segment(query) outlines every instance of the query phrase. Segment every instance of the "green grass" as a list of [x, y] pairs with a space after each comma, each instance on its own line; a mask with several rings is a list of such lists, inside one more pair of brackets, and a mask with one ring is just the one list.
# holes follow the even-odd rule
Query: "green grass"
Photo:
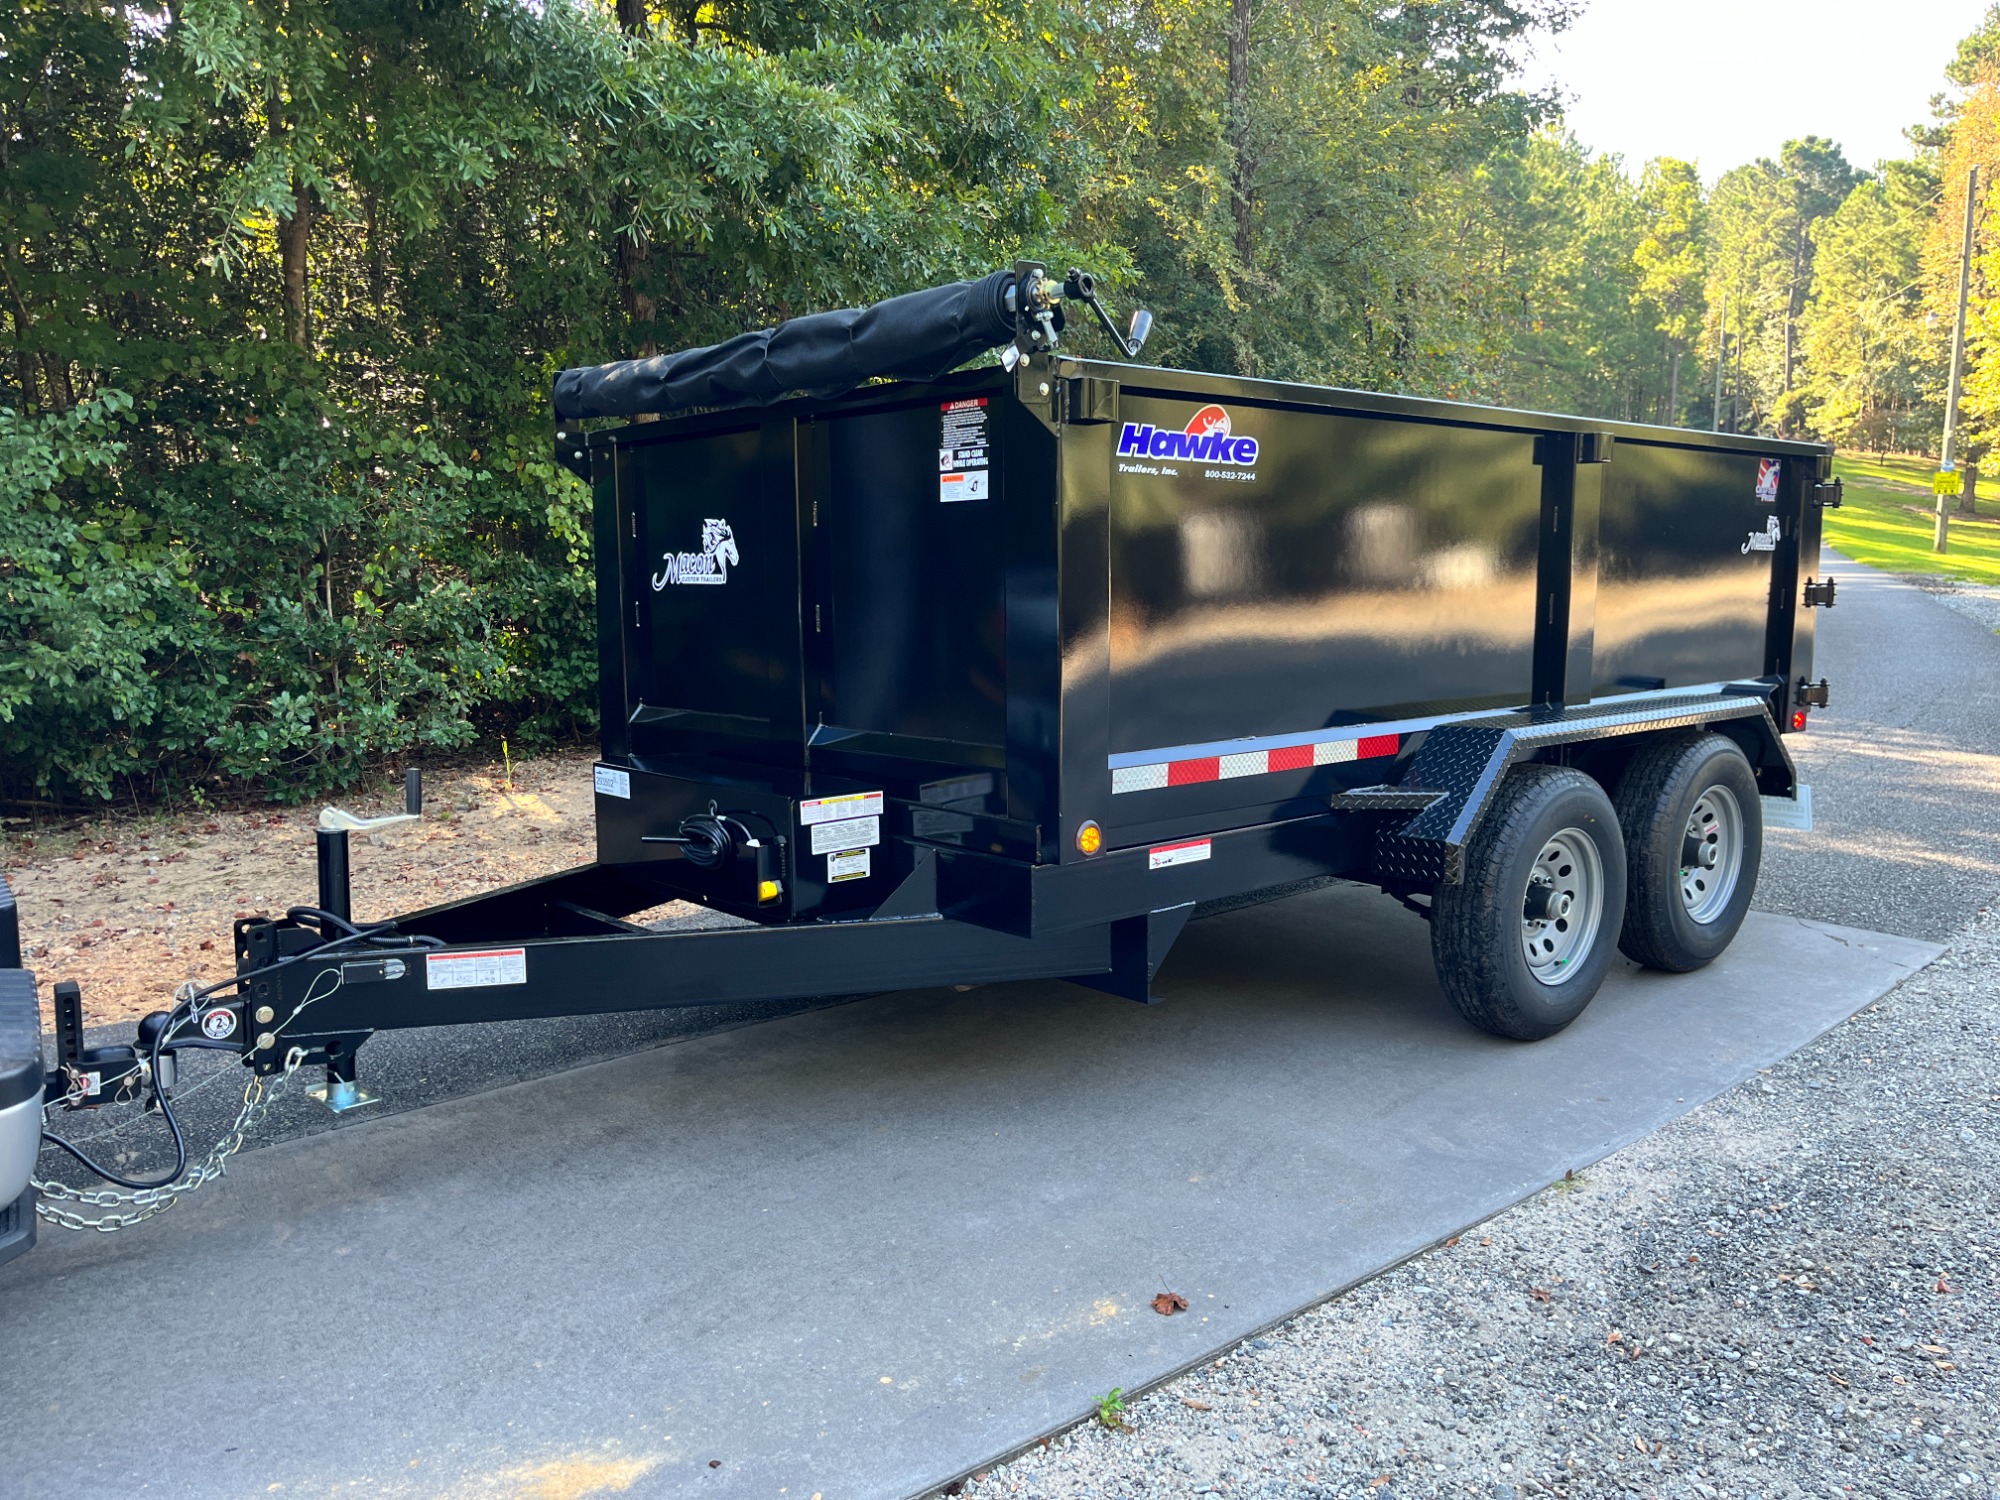
[[1892, 489], [1907, 484], [1928, 497], [1931, 493], [1931, 482], [1937, 466], [1929, 458], [1903, 455], [1893, 455], [1877, 458], [1851, 452], [1837, 455], [1835, 471], [1850, 482], [1865, 482]]
[[1843, 453], [1836, 458], [1835, 471], [1844, 481], [1844, 506], [1824, 514], [1824, 534], [1827, 544], [1857, 561], [1891, 572], [1914, 574], [1945, 574], [1981, 583], [2000, 584], [2000, 523], [1988, 517], [1951, 517], [1948, 554], [1933, 552], [1934, 509], [1929, 483], [1936, 466], [1924, 458], [1891, 457], [1881, 460]]

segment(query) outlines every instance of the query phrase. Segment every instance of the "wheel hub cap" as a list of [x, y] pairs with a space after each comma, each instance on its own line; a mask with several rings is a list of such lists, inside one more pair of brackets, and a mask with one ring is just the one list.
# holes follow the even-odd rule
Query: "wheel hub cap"
[[1579, 970], [1594, 946], [1601, 925], [1605, 881], [1596, 844], [1583, 830], [1569, 827], [1551, 836], [1537, 856], [1523, 895], [1522, 914], [1522, 948], [1531, 972], [1543, 984], [1562, 984]]
[[1717, 920], [1728, 907], [1736, 891], [1742, 868], [1745, 840], [1744, 813], [1733, 791], [1719, 784], [1708, 787], [1697, 798], [1684, 831], [1679, 875], [1683, 904], [1692, 921], [1704, 924]]

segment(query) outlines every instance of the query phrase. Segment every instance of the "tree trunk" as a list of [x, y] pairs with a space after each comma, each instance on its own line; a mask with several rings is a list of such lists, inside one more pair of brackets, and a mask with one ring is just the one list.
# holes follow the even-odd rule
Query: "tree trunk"
[[365, 228], [367, 249], [369, 296], [371, 305], [378, 314], [384, 307], [388, 272], [388, 258], [380, 217], [379, 196], [371, 190], [364, 199]]
[[1979, 466], [1977, 462], [1964, 464], [1962, 471], [1963, 488], [1958, 500], [1958, 513], [1963, 516], [1977, 516], [1976, 491], [1979, 474]]
[[299, 349], [309, 349], [307, 255], [313, 212], [310, 188], [294, 177], [292, 212], [280, 220], [278, 230], [281, 254], [284, 313], [284, 338]]
[[1247, 271], [1251, 266], [1255, 255], [1254, 193], [1255, 163], [1251, 138], [1250, 105], [1250, 46], [1253, 0], [1232, 0], [1227, 42], [1226, 129], [1231, 158], [1230, 181], [1235, 253], [1239, 265]]
[[[657, 306], [655, 298], [643, 288], [650, 257], [650, 246], [643, 230], [634, 224], [629, 232], [616, 232], [615, 254], [621, 301], [628, 320], [629, 342], [635, 357], [651, 357], [659, 353], [656, 324]], [[616, 19], [622, 33], [631, 38], [650, 35], [651, 27], [646, 0], [616, 0]], [[614, 199], [614, 216], [621, 220], [631, 218], [636, 206], [622, 197]]]

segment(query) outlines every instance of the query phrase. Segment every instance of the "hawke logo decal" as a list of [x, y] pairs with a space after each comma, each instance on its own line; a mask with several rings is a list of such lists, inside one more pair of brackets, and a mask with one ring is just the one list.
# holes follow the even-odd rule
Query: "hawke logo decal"
[[1194, 460], [1207, 463], [1240, 466], [1255, 465], [1259, 447], [1256, 437], [1233, 437], [1231, 417], [1223, 407], [1211, 404], [1196, 412], [1183, 432], [1130, 422], [1123, 425], [1117, 453], [1121, 457]]
[[664, 568], [651, 579], [653, 591], [663, 591], [668, 584], [686, 585], [721, 585], [727, 583], [727, 566], [740, 564], [740, 558], [731, 527], [725, 519], [711, 518], [703, 521], [702, 552], [663, 553]]

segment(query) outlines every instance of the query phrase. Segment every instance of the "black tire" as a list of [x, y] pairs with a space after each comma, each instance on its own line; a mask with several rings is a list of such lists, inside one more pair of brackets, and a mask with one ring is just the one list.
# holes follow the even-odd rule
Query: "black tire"
[[[1625, 910], [1626, 856], [1615, 812], [1603, 789], [1591, 777], [1572, 769], [1532, 765], [1509, 772], [1464, 852], [1463, 882], [1438, 888], [1432, 906], [1432, 947], [1440, 983], [1457, 1010], [1471, 1024], [1494, 1035], [1519, 1040], [1539, 1040], [1565, 1028], [1590, 1004], [1609, 967]], [[1547, 934], [1552, 952], [1539, 971], [1528, 961], [1528, 912], [1532, 884], [1544, 894], [1573, 879], [1586, 879], [1590, 860], [1596, 861], [1597, 913], [1587, 946], [1562, 957], [1553, 944], [1583, 941], [1583, 933], [1537, 917], [1536, 940]], [[1559, 863], [1538, 868], [1541, 855], [1559, 838], [1588, 845], [1580, 877]]]
[[[1686, 973], [1707, 965], [1730, 945], [1747, 914], [1761, 867], [1761, 804], [1754, 773], [1737, 743], [1717, 733], [1667, 737], [1638, 751], [1620, 782], [1615, 802], [1628, 853], [1628, 896], [1619, 946], [1629, 958], [1651, 969]], [[1717, 871], [1687, 861], [1690, 823], [1700, 803], [1707, 836], [1693, 842], [1712, 849], [1733, 841], [1738, 846], [1732, 884], [1725, 897]], [[1710, 789], [1726, 790], [1741, 823], [1732, 841], [1716, 829], [1719, 800]]]

